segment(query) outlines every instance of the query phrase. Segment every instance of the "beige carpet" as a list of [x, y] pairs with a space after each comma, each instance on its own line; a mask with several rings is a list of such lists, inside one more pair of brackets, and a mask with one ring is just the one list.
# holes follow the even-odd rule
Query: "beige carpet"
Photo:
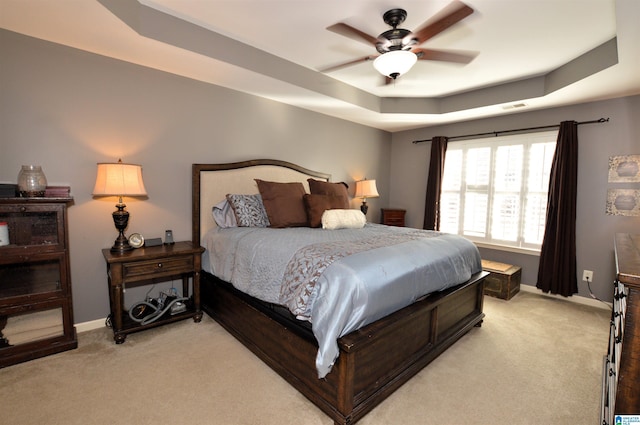
[[[93, 424], [288, 424], [331, 425], [332, 421], [205, 315], [203, 323], [195, 324], [190, 320], [131, 335], [123, 345], [114, 345], [110, 329], [106, 328], [79, 334], [79, 349], [0, 369], [0, 423], [16, 425]], [[527, 293], [521, 293], [509, 302], [485, 297], [486, 317], [482, 328], [475, 328], [362, 420], [361, 425], [412, 424], [594, 424], [598, 424], [602, 358], [607, 348], [609, 311]]]

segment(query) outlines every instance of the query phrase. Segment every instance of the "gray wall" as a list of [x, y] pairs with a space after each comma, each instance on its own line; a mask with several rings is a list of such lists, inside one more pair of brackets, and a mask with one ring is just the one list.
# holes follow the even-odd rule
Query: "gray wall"
[[[640, 188], [639, 184], [609, 184], [607, 180], [608, 174], [608, 160], [611, 155], [640, 154], [640, 95], [566, 107], [516, 114], [500, 117], [394, 133], [392, 137], [391, 168], [391, 191], [390, 204], [407, 209], [407, 225], [413, 227], [422, 227], [428, 166], [430, 153], [430, 143], [412, 144], [413, 140], [428, 139], [434, 136], [451, 136], [555, 124], [565, 120], [588, 121], [609, 116], [610, 123], [579, 126], [579, 157], [577, 215], [577, 260], [579, 295], [589, 297], [587, 284], [581, 281], [583, 268], [594, 271], [594, 278], [591, 287], [596, 297], [608, 301], [612, 299], [612, 283], [615, 273], [613, 250], [613, 234], [620, 232], [640, 233], [640, 217], [609, 216], [605, 214], [607, 188]], [[482, 258], [519, 265], [523, 268], [522, 283], [535, 286], [537, 279], [538, 256], [527, 255], [489, 249], [481, 249]]]
[[[0, 129], [0, 182], [15, 183], [21, 164], [41, 164], [50, 185], [70, 185], [75, 203], [69, 210], [70, 246], [75, 319], [77, 323], [105, 317], [109, 308], [105, 263], [100, 250], [112, 245], [117, 233], [111, 218], [116, 198], [92, 199], [97, 162], [123, 161], [142, 164], [145, 183], [149, 195], [147, 200], [125, 199], [131, 218], [127, 233], [139, 232], [148, 237], [164, 237], [164, 229], [173, 229], [175, 240], [189, 240], [191, 235], [191, 163], [225, 162], [259, 158], [278, 158], [299, 164], [310, 169], [331, 173], [333, 181], [347, 181], [353, 194], [354, 180], [365, 177], [377, 179], [380, 198], [368, 200], [371, 206], [368, 219], [379, 221], [379, 207], [388, 204], [389, 180], [390, 133], [351, 123], [257, 97], [9, 32], [0, 29]], [[355, 207], [360, 203], [354, 199], [351, 204]], [[139, 299], [128, 299], [128, 304]]]
[[[407, 225], [421, 228], [430, 143], [414, 145], [411, 141], [439, 135], [454, 135], [551, 124], [566, 120], [587, 120], [610, 116], [611, 123], [580, 127], [578, 218], [578, 271], [594, 270], [593, 290], [598, 297], [609, 301], [614, 271], [612, 241], [614, 232], [640, 232], [640, 219], [604, 215], [607, 180], [607, 162], [610, 155], [640, 154], [640, 96], [395, 133], [388, 133], [219, 87], [0, 30], [0, 129], [0, 182], [15, 183], [21, 164], [41, 164], [51, 185], [70, 185], [76, 203], [70, 208], [70, 243], [75, 319], [77, 323], [105, 317], [109, 311], [105, 267], [100, 249], [110, 246], [117, 235], [110, 216], [116, 199], [95, 199], [91, 197], [97, 163], [121, 159], [143, 165], [148, 200], [126, 200], [132, 218], [127, 233], [139, 232], [148, 237], [162, 237], [164, 229], [171, 228], [177, 241], [190, 239], [190, 167], [193, 162], [224, 162], [264, 157], [284, 159], [312, 169], [331, 173], [334, 180], [352, 182], [363, 177], [376, 178], [381, 198], [370, 200], [369, 220], [378, 222], [380, 206], [407, 208]], [[538, 257], [482, 248], [482, 257], [523, 266], [523, 284], [535, 285]], [[580, 281], [580, 296], [589, 296], [585, 285]]]

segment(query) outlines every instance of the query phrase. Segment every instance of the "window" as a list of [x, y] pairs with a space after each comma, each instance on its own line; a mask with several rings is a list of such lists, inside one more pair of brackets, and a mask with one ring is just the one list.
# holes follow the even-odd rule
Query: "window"
[[513, 135], [449, 143], [446, 153], [441, 198], [441, 231], [462, 235], [477, 242], [529, 249], [540, 249], [544, 232], [549, 176], [556, 143], [557, 131]]

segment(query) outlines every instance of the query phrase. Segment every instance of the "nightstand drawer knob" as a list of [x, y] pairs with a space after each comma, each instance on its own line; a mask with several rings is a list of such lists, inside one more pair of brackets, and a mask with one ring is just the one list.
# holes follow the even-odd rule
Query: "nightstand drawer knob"
[[162, 263], [158, 263], [157, 267], [160, 268], [164, 267], [163, 266], [163, 264]]

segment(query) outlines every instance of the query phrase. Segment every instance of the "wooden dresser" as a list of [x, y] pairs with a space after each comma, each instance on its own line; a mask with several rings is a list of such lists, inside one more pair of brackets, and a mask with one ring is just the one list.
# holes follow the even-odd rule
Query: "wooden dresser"
[[613, 425], [618, 423], [617, 416], [622, 415], [640, 415], [640, 235], [628, 234], [616, 234], [615, 239], [616, 279], [614, 286], [614, 295], [609, 346], [603, 369], [602, 424]]

